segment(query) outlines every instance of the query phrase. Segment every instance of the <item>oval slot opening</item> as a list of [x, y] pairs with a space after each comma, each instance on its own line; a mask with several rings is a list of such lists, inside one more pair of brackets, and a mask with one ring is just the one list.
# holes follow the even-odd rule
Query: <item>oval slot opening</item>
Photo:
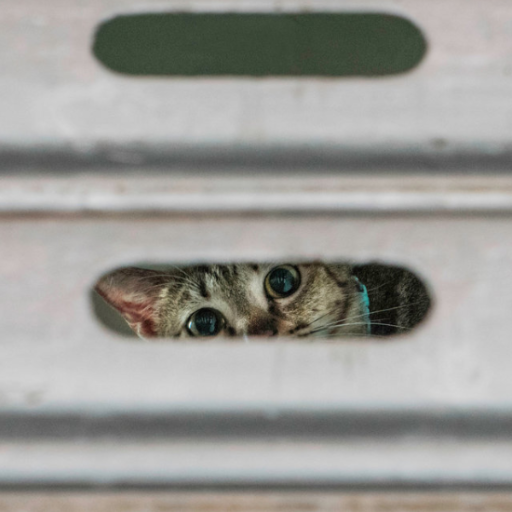
[[129, 75], [206, 76], [318, 76], [332, 77], [392, 75], [406, 72], [418, 65], [426, 51], [426, 42], [420, 30], [408, 20], [398, 16], [381, 13], [317, 13], [262, 14], [257, 13], [152, 13], [121, 15], [100, 25], [95, 35], [93, 51], [98, 60], [111, 70]]
[[427, 287], [415, 274], [405, 268], [376, 263], [353, 265], [341, 263], [316, 262], [284, 264], [251, 263], [199, 265], [177, 267], [173, 266], [143, 265], [118, 269], [103, 275], [98, 281], [92, 293], [93, 309], [99, 321], [112, 330], [125, 336], [139, 336], [144, 339], [169, 338], [184, 340], [210, 341], [220, 338], [236, 338], [240, 340], [267, 337], [271, 339], [282, 337], [323, 341], [332, 339], [378, 337], [407, 333], [422, 321], [430, 309], [431, 299]]

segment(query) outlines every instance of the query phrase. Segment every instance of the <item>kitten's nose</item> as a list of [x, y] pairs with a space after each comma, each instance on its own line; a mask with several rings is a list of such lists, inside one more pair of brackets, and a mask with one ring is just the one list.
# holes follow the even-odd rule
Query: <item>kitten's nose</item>
[[270, 337], [275, 335], [278, 333], [274, 330], [268, 330], [266, 331], [264, 331], [255, 333], [253, 334], [266, 337]]
[[247, 334], [250, 335], [265, 336], [269, 337], [277, 334], [277, 326], [274, 319], [267, 315], [263, 316], [259, 316], [255, 318], [251, 319], [247, 329]]

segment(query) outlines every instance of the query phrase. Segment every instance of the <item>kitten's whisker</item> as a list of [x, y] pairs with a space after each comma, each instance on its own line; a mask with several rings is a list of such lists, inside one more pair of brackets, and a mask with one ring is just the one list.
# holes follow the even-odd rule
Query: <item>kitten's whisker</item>
[[[366, 325], [366, 322], [352, 322], [348, 323], [341, 323], [333, 325], [316, 330], [311, 331], [310, 333], [313, 334], [317, 332], [320, 332], [324, 330], [329, 330], [336, 327], [354, 326], [361, 325]], [[372, 322], [372, 325], [386, 326], [391, 327], [400, 328], [408, 330], [412, 329], [408, 328], [394, 324], [378, 322]]]
[[320, 328], [310, 331], [310, 333], [313, 333], [320, 332], [324, 330], [329, 330], [333, 328], [339, 327], [350, 326], [367, 325], [367, 323], [365, 322], [353, 322], [347, 323], [341, 322], [339, 323], [334, 323], [327, 325], [323, 326]]
[[302, 331], [313, 325], [314, 323], [319, 321], [327, 316], [332, 314], [336, 312], [337, 310], [336, 308], [332, 308], [334, 309], [330, 310], [324, 314], [317, 317], [307, 324], [303, 326], [300, 330], [301, 331]]
[[405, 330], [412, 330], [412, 328], [411, 327], [407, 327], [394, 324], [385, 323], [377, 322], [372, 322], [372, 325], [383, 326], [393, 327]]
[[[334, 321], [309, 332], [312, 333], [318, 332], [323, 329], [338, 327], [345, 325], [355, 325], [366, 324], [366, 322], [361, 322], [360, 324], [339, 322], [339, 319]], [[376, 314], [409, 307], [423, 303], [419, 300], [418, 302], [410, 303], [406, 305], [402, 305], [384, 309], [374, 311], [370, 311], [370, 315]], [[310, 323], [306, 326], [304, 328], [310, 327], [314, 322], [320, 320], [329, 314], [336, 312], [337, 310], [334, 309]], [[355, 315], [350, 316], [348, 320], [350, 321], [365, 317], [368, 314], [364, 313], [363, 314]], [[384, 325], [384, 324], [370, 321], [372, 325]], [[387, 325], [399, 328], [400, 326], [396, 325], [388, 324]]]
[[170, 269], [171, 267], [172, 269], [182, 273], [184, 276], [189, 277], [191, 276], [180, 267], [173, 265], [169, 265]]
[[[321, 328], [326, 328], [337, 324], [340, 320], [338, 317], [337, 319], [331, 322], [320, 327]], [[360, 315], [349, 316], [349, 320], [352, 320], [366, 316], [366, 314], [362, 314]], [[339, 310], [335, 308], [336, 309], [333, 309], [328, 313], [318, 318], [320, 319], [324, 317], [329, 314], [335, 313], [339, 313]], [[307, 325], [310, 326], [313, 322]]]
[[[309, 335], [311, 331], [310, 332], [301, 334], [300, 331], [304, 331], [306, 329], [310, 327], [315, 323], [318, 322], [327, 316], [338, 312], [338, 308], [332, 308], [334, 309], [330, 310], [324, 314], [314, 319], [310, 322], [302, 327], [297, 333], [294, 333], [295, 335], [300, 337]], [[338, 322], [338, 318], [332, 322], [334, 323]], [[325, 327], [325, 325], [318, 328], [321, 329]], [[330, 324], [332, 323], [328, 324], [326, 325], [332, 325]]]
[[353, 333], [340, 335], [339, 333], [332, 333], [326, 332], [325, 334], [321, 333], [319, 334], [315, 334], [314, 338], [324, 338], [328, 339], [333, 338], [338, 338], [342, 337], [346, 339], [347, 338], [369, 338], [372, 336], [371, 335], [359, 333]]
[[[411, 303], [407, 304], [393, 307], [374, 311], [370, 311], [370, 315], [376, 314], [379, 313], [386, 312], [398, 309], [405, 308], [421, 304], [425, 301], [418, 301]], [[351, 316], [350, 319], [354, 319], [366, 316], [366, 313], [363, 313], [363, 314]]]
[[335, 320], [329, 323], [323, 325], [312, 331], [310, 332], [314, 332], [317, 330], [327, 329], [330, 327], [338, 325], [338, 324], [340, 320], [338, 319]]
[[328, 316], [337, 312], [338, 311], [337, 308], [333, 308], [333, 309], [328, 311], [328, 312], [316, 318], [305, 327], [308, 327], [312, 325], [312, 324], [321, 320], [327, 316]]
[[[149, 269], [146, 270], [151, 271], [151, 276], [156, 277], [168, 277], [173, 279], [173, 281], [177, 277], [173, 275], [173, 271], [169, 270], [170, 271], [156, 271]], [[186, 278], [191, 276], [183, 271], [182, 272]]]
[[392, 281], [387, 281], [389, 282], [383, 283], [381, 285], [371, 288], [367, 288], [367, 293], [372, 292], [379, 289], [392, 283]]

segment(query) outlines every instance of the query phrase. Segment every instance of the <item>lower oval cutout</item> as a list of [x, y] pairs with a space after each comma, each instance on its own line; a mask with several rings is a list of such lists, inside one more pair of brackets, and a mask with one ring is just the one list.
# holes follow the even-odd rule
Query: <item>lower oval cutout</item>
[[144, 339], [165, 338], [184, 340], [210, 341], [220, 338], [236, 338], [243, 340], [265, 337], [272, 339], [282, 337], [322, 341], [341, 338], [379, 337], [407, 333], [422, 321], [428, 313], [432, 302], [427, 287], [415, 274], [404, 268], [374, 262], [366, 264], [327, 263], [315, 261], [307, 263], [241, 263], [181, 266], [143, 265], [121, 268], [105, 274], [98, 280], [92, 294], [93, 309], [98, 319], [111, 330], [126, 336], [138, 336]]

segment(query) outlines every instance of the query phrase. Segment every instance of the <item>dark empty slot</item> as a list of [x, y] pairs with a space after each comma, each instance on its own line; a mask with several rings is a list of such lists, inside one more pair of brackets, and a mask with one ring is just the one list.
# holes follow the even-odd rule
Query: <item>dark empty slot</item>
[[100, 25], [96, 34], [93, 50], [96, 57], [107, 67], [118, 72], [133, 75], [206, 76], [230, 75], [235, 76], [373, 76], [399, 74], [410, 70], [420, 62], [426, 51], [426, 41], [418, 28], [405, 18], [381, 13], [313, 13], [296, 14], [182, 13], [160, 13], [156, 14], [139, 14], [119, 16]]
[[208, 341], [218, 338], [293, 337], [319, 341], [345, 337], [389, 336], [408, 332], [424, 319], [432, 302], [425, 285], [416, 275], [404, 268], [376, 263], [361, 265], [322, 262], [270, 264], [256, 263], [200, 265], [176, 267], [142, 265], [114, 270], [101, 277], [92, 293], [93, 307], [98, 319], [110, 329], [127, 336], [138, 335], [142, 338], [168, 338]]

